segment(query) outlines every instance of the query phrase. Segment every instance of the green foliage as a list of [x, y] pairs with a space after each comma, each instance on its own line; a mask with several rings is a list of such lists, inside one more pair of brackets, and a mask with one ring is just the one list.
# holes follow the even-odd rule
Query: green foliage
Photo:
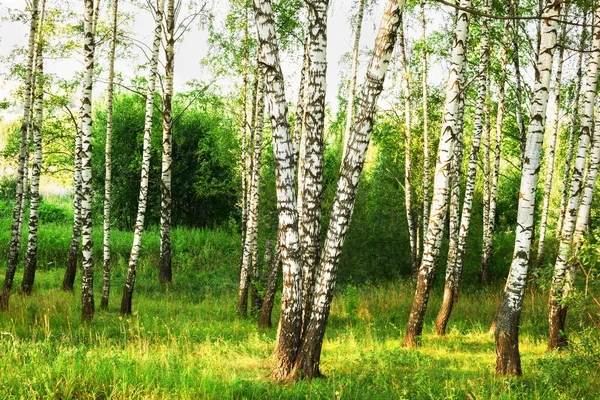
[[[173, 225], [184, 224], [188, 226], [211, 226], [224, 224], [229, 218], [237, 213], [236, 204], [238, 196], [237, 153], [239, 146], [231, 119], [223, 112], [224, 102], [216, 96], [190, 92], [175, 97], [174, 108], [172, 187], [173, 191]], [[143, 98], [128, 93], [115, 95], [114, 110], [112, 152], [112, 214], [117, 227], [121, 229], [131, 229], [135, 221], [137, 210], [145, 111]], [[157, 225], [160, 220], [160, 187], [162, 143], [162, 119], [155, 107], [152, 136], [151, 165], [149, 180], [148, 205], [146, 216], [147, 225]], [[105, 168], [104, 162], [106, 123], [106, 109], [97, 109], [94, 121], [93, 166], [94, 188], [96, 196], [95, 215], [102, 216]], [[189, 108], [184, 108], [193, 101]]]

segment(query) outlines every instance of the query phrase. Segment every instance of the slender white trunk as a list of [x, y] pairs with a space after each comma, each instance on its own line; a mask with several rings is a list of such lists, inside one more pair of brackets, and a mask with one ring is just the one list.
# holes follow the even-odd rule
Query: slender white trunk
[[281, 237], [281, 255], [283, 275], [282, 311], [280, 316], [275, 353], [276, 359], [273, 374], [276, 379], [284, 379], [290, 371], [295, 358], [300, 338], [300, 331], [302, 324], [302, 279], [299, 258], [298, 215], [296, 201], [294, 176], [295, 168], [293, 146], [290, 135], [283, 76], [279, 59], [279, 51], [273, 14], [271, 0], [253, 0], [257, 30], [260, 45], [259, 61], [265, 67], [266, 81], [266, 92], [269, 106], [276, 174], [276, 188], [279, 229]]
[[0, 299], [0, 308], [7, 309], [11, 289], [16, 269], [20, 246], [21, 238], [20, 226], [22, 223], [21, 218], [25, 207], [23, 194], [26, 190], [23, 184], [25, 181], [27, 158], [28, 158], [27, 149], [28, 132], [31, 118], [31, 94], [33, 83], [34, 57], [36, 49], [36, 37], [38, 22], [38, 0], [33, 0], [31, 4], [31, 16], [27, 59], [25, 81], [25, 93], [23, 117], [21, 128], [19, 159], [16, 180], [16, 191], [11, 229], [11, 239], [9, 247], [7, 265], [3, 290]]
[[[425, 6], [425, 1], [421, 0], [422, 43], [423, 49], [422, 57], [423, 69], [422, 74], [423, 130], [423, 198], [422, 221], [423, 225], [422, 232], [423, 238], [418, 240], [424, 241], [424, 237], [428, 229], [430, 206], [430, 170], [429, 147], [428, 111], [428, 69], [427, 52], [426, 29]], [[419, 254], [419, 259], [422, 257]]]
[[357, 84], [357, 72], [359, 64], [359, 57], [360, 41], [362, 30], [362, 26], [364, 15], [364, 11], [366, 0], [359, 0], [359, 8], [356, 17], [355, 35], [354, 40], [352, 54], [352, 61], [349, 92], [347, 102], [346, 122], [343, 140], [344, 145], [342, 159], [347, 152], [347, 148], [354, 119], [356, 86]]
[[[562, 73], [565, 47], [561, 46], [559, 50], [557, 68], [555, 79], [554, 95], [555, 101], [555, 107], [550, 137], [546, 152], [547, 161], [544, 194], [538, 241], [538, 247], [536, 259], [535, 268], [539, 270], [542, 266], [544, 254], [546, 234], [553, 180], [555, 163], [555, 153], [559, 127], [560, 123], [561, 89]], [[559, 43], [566, 43], [567, 34], [566, 25], [562, 27]], [[569, 5], [567, 2], [563, 15], [568, 16]]]
[[108, 308], [108, 304], [110, 291], [110, 278], [111, 274], [110, 265], [111, 258], [110, 247], [110, 216], [111, 194], [111, 177], [112, 173], [111, 158], [111, 149], [113, 118], [113, 107], [114, 87], [115, 69], [114, 69], [117, 34], [118, 0], [113, 0], [113, 10], [112, 36], [109, 60], [109, 70], [107, 108], [107, 121], [106, 132], [105, 155], [105, 184], [104, 207], [103, 269], [102, 294], [101, 303], [101, 307], [105, 309]]
[[496, 373], [500, 375], [521, 375], [520, 357], [518, 347], [518, 335], [520, 318], [527, 275], [534, 224], [534, 213], [544, 131], [553, 58], [557, 37], [557, 24], [556, 19], [560, 10], [560, 4], [552, 0], [547, 0], [542, 27], [540, 51], [537, 57], [537, 69], [539, 73], [534, 88], [530, 122], [527, 137], [527, 142], [523, 166], [518, 208], [516, 235], [513, 257], [501, 304], [497, 314], [497, 323], [495, 332], [497, 361], [496, 366]]
[[145, 121], [143, 144], [141, 170], [140, 189], [138, 203], [138, 207], [132, 247], [121, 307], [121, 314], [131, 314], [132, 310], [132, 299], [142, 237], [144, 226], [145, 213], [147, 204], [148, 190], [148, 183], [150, 164], [150, 141], [152, 129], [152, 120], [154, 104], [155, 85], [157, 76], [157, 70], [159, 51], [162, 33], [162, 25], [164, 6], [165, 0], [158, 0], [154, 11], [155, 17], [155, 23], [154, 36], [150, 61], [148, 82], [146, 98]]
[[403, 76], [402, 81], [405, 109], [405, 124], [404, 128], [405, 132], [405, 168], [404, 181], [405, 203], [405, 210], [409, 234], [409, 240], [411, 252], [411, 269], [415, 275], [418, 268], [418, 261], [417, 226], [413, 212], [412, 195], [412, 138], [410, 92], [410, 80], [408, 63], [406, 55], [404, 31], [403, 13], [401, 17], [398, 39], [402, 72]]
[[512, 37], [513, 41], [513, 63], [515, 76], [516, 96], [516, 113], [517, 127], [519, 131], [520, 152], [521, 166], [523, 165], [524, 159], [526, 140], [527, 140], [522, 108], [523, 101], [522, 100], [522, 80], [520, 67], [519, 50], [519, 39], [521, 36], [519, 30], [519, 22], [518, 18], [519, 14], [519, 0], [512, 0], [510, 3], [511, 13], [514, 18], [512, 22], [513, 33]]
[[93, 260], [92, 217], [92, 114], [92, 96], [94, 64], [94, 49], [95, 45], [94, 28], [94, 0], [84, 0], [85, 7], [84, 20], [84, 41], [83, 45], [84, 55], [84, 67], [82, 105], [82, 112], [81, 129], [82, 133], [81, 164], [82, 189], [81, 208], [82, 240], [82, 320], [89, 321], [93, 319], [94, 311], [93, 274], [94, 269]]
[[42, 163], [42, 134], [43, 112], [44, 89], [43, 62], [43, 35], [42, 35], [46, 1], [42, 0], [40, 21], [38, 32], [35, 73], [34, 106], [33, 120], [31, 126], [33, 137], [34, 155], [31, 167], [32, 177], [31, 176], [30, 206], [29, 225], [28, 242], [24, 266], [24, 273], [21, 287], [21, 291], [26, 294], [30, 294], [32, 292], [37, 264], [37, 256], [38, 228], [39, 224], [38, 215], [40, 199], [39, 187]]
[[[584, 51], [587, 37], [585, 28], [582, 28], [580, 39], [578, 66], [574, 94], [574, 98], [571, 106], [569, 134], [569, 143], [563, 171], [563, 183], [561, 195], [561, 202], [559, 212], [559, 219], [557, 225], [556, 231], [561, 233], [568, 199], [569, 189], [569, 184], [571, 169], [571, 164], [573, 156], [575, 139], [575, 133], [579, 119], [579, 106], [582, 84]], [[587, 24], [587, 14], [584, 14], [583, 22]]]
[[347, 154], [343, 159], [324, 247], [319, 272], [316, 280], [315, 291], [310, 318], [304, 332], [294, 367], [294, 375], [312, 378], [320, 375], [319, 366], [322, 345], [334, 290], [341, 251], [348, 229], [354, 206], [354, 202], [372, 130], [377, 101], [382, 89], [400, 23], [400, 17], [404, 4], [403, 0], [390, 0], [386, 5], [376, 40], [372, 59], [366, 74], [366, 79], [358, 99], [358, 106], [355, 123], [352, 128]]
[[171, 232], [172, 192], [172, 150], [173, 132], [172, 105], [175, 60], [175, 0], [168, 0], [165, 33], [165, 54], [166, 58], [165, 69], [166, 80], [163, 98], [162, 129], [163, 127], [162, 146], [161, 185], [161, 210], [160, 233], [160, 251], [159, 272], [158, 277], [160, 283], [167, 284], [172, 282]]
[[[469, 14], [462, 10], [458, 10], [454, 32], [450, 71], [447, 84], [446, 99], [444, 109], [441, 135], [438, 150], [433, 189], [433, 198], [431, 204], [429, 221], [423, 248], [423, 255], [418, 276], [417, 288], [414, 299], [403, 344], [405, 346], [414, 346], [418, 344], [418, 339], [422, 330], [427, 303], [440, 252], [446, 219], [450, 191], [449, 186], [449, 178], [456, 140], [459, 111], [460, 95], [462, 88], [467, 40], [469, 27]], [[471, 0], [460, 0], [460, 7], [467, 8], [471, 6]]]

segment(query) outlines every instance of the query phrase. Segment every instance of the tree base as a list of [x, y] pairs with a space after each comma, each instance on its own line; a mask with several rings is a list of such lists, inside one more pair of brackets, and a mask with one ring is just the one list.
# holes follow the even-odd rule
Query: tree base
[[128, 315], [132, 314], [132, 291], [129, 291], [126, 286], [124, 290], [120, 311], [122, 315]]
[[516, 376], [522, 376], [521, 362], [518, 345], [518, 334], [503, 332], [496, 333], [496, 355], [497, 353], [496, 367], [495, 371], [496, 375], [503, 376], [509, 375]]

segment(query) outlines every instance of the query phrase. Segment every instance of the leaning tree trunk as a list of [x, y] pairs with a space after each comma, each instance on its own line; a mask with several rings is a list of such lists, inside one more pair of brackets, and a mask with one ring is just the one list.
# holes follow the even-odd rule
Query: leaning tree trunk
[[405, 203], [405, 210], [409, 234], [409, 239], [411, 255], [411, 271], [416, 274], [418, 267], [418, 260], [417, 225], [415, 221], [413, 210], [412, 197], [412, 141], [411, 118], [410, 91], [410, 82], [408, 62], [406, 56], [404, 30], [403, 13], [400, 18], [401, 18], [398, 38], [401, 64], [403, 76], [402, 83], [405, 107], [405, 168], [404, 181]]
[[265, 292], [260, 311], [258, 325], [262, 328], [268, 328], [272, 327], [271, 317], [275, 296], [277, 289], [277, 279], [280, 263], [280, 259], [279, 240], [276, 245], [275, 256], [272, 258], [273, 244], [270, 238], [267, 242], [265, 253], [265, 267], [269, 268], [269, 272]]
[[[457, 222], [453, 223], [459, 227], [455, 230], [452, 229], [452, 212], [451, 215], [450, 246], [444, 291], [443, 302], [436, 320], [436, 332], [440, 335], [444, 335], [449, 318], [453, 308], [454, 302], [457, 297], [463, 263], [471, 216], [474, 194], [479, 150], [486, 114], [486, 101], [489, 90], [489, 83], [488, 74], [490, 55], [489, 30], [488, 26], [489, 20], [485, 17], [482, 21], [481, 32], [480, 53], [478, 73], [478, 92], [475, 110], [474, 128], [465, 187], [465, 195], [461, 214], [455, 210], [456, 219], [460, 218], [460, 226]], [[460, 192], [460, 183], [453, 182], [452, 202], [458, 207]], [[489, 14], [491, 9], [489, 0], [484, 5], [484, 12]], [[458, 174], [462, 165], [462, 153], [458, 157], [460, 162]], [[459, 139], [456, 147], [462, 149], [461, 143]], [[459, 175], [452, 178], [459, 179]]]
[[107, 309], [109, 303], [111, 268], [110, 262], [111, 260], [110, 245], [110, 215], [111, 193], [111, 177], [112, 173], [111, 160], [111, 143], [112, 137], [113, 115], [114, 80], [115, 74], [114, 67], [116, 46], [117, 34], [118, 0], [113, 0], [113, 13], [112, 36], [110, 52], [107, 109], [106, 143], [105, 146], [105, 185], [104, 208], [103, 271], [101, 306], [102, 309]]
[[[575, 133], [579, 119], [579, 106], [582, 83], [583, 67], [583, 61], [587, 36], [585, 27], [581, 30], [580, 39], [578, 65], [574, 93], [574, 98], [571, 107], [571, 115], [569, 133], [569, 143], [563, 171], [563, 183], [561, 195], [561, 202], [559, 212], [559, 217], [556, 229], [556, 232], [561, 232], [564, 220], [569, 191], [569, 181], [571, 169], [571, 165], [574, 149], [575, 137]], [[583, 22], [587, 24], [587, 13], [584, 13]]]
[[502, 50], [500, 79], [499, 88], [496, 119], [496, 129], [493, 170], [491, 180], [491, 190], [489, 204], [487, 230], [484, 234], [484, 240], [482, 248], [481, 270], [490, 271], [492, 255], [497, 203], [499, 187], [500, 166], [501, 158], [501, 149], [505, 108], [505, 95], [508, 59], [508, 51], [510, 28], [510, 22], [508, 19], [505, 23]]
[[173, 127], [172, 114], [173, 80], [174, 82], [175, 36], [175, 0], [168, 0], [167, 7], [167, 13], [165, 31], [165, 54], [166, 58], [165, 69], [166, 82], [163, 99], [163, 111], [162, 115], [163, 121], [162, 154], [161, 179], [161, 211], [160, 234], [160, 256], [158, 278], [160, 283], [164, 285], [172, 282], [171, 232], [172, 190], [171, 186], [172, 182], [172, 131]]
[[[554, 118], [552, 124], [552, 130], [547, 150], [546, 151], [547, 156], [545, 184], [541, 218], [538, 241], [538, 248], [536, 258], [534, 274], [541, 269], [544, 255], [547, 225], [553, 181], [555, 156], [556, 146], [560, 121], [561, 89], [562, 73], [565, 47], [561, 46], [559, 50], [554, 92], [555, 102]], [[566, 25], [562, 25], [559, 43], [566, 43], [567, 35]], [[564, 10], [564, 16], [568, 15], [569, 4], [567, 3]]]
[[[423, 256], [417, 280], [417, 287], [404, 339], [403, 346], [416, 346], [423, 327], [424, 317], [441, 247], [449, 197], [449, 177], [455, 142], [458, 115], [464, 67], [469, 25], [469, 14], [459, 9], [455, 26], [450, 71], [447, 85], [446, 100], [443, 116], [442, 131], [439, 144], [433, 190], [434, 196], [432, 200], [430, 216], [423, 249]], [[461, 0], [460, 4], [464, 9], [471, 6], [471, 0]]]
[[122, 314], [131, 314], [132, 310], [132, 299], [143, 231], [148, 192], [148, 178], [150, 166], [150, 141], [152, 129], [152, 121], [154, 102], [155, 85], [157, 76], [157, 70], [159, 51], [161, 41], [162, 29], [162, 23], [164, 7], [164, 0], [158, 0], [155, 12], [155, 24], [153, 44], [149, 68], [149, 73], [146, 100], [145, 122], [144, 133], [142, 157], [140, 188], [137, 214], [132, 247], [124, 290], [120, 310]]
[[325, 330], [330, 310], [342, 246], [347, 233], [354, 206], [354, 202], [371, 135], [378, 97], [382, 90], [387, 70], [400, 24], [400, 15], [404, 6], [404, 0], [390, 0], [386, 5], [376, 40], [372, 59], [366, 75], [366, 80], [359, 95], [356, 121], [351, 132], [348, 152], [342, 162], [339, 179], [332, 209], [329, 227], [326, 238], [320, 268], [315, 287], [315, 295], [309, 320], [304, 332], [291, 377], [301, 377], [312, 378], [320, 375], [319, 365]]
[[496, 348], [496, 374], [501, 375], [518, 375], [522, 374], [518, 343], [519, 325], [529, 262], [531, 243], [533, 232], [534, 214], [537, 184], [541, 157], [546, 113], [554, 50], [556, 45], [557, 33], [557, 24], [556, 19], [560, 10], [560, 4], [552, 0], [546, 0], [540, 50], [537, 59], [538, 79], [535, 83], [530, 122], [528, 130], [526, 152], [524, 159], [519, 199], [515, 245], [511, 267], [505, 288], [502, 301], [497, 314], [497, 323], [495, 332]]
[[82, 321], [91, 321], [95, 312], [93, 286], [94, 269], [93, 260], [92, 217], [92, 113], [92, 97], [94, 62], [94, 53], [95, 41], [93, 24], [94, 6], [94, 0], [84, 0], [85, 7], [84, 20], [84, 63], [85, 69], [83, 78], [82, 113], [81, 127], [82, 135], [81, 161], [82, 167], [81, 171], [82, 183], [81, 213], [82, 235]]
[[303, 325], [305, 327], [310, 317], [312, 299], [314, 294], [315, 274], [320, 258], [321, 228], [321, 209], [323, 186], [323, 146], [325, 111], [327, 57], [327, 24], [328, 0], [313, 0], [307, 2], [309, 11], [309, 23], [308, 32], [310, 65], [308, 75], [304, 124], [302, 158], [300, 164], [302, 180], [300, 184], [298, 204], [299, 216], [298, 222], [300, 246], [300, 259], [302, 267], [303, 295], [302, 297]]
[[[428, 108], [428, 73], [427, 52], [426, 29], [425, 6], [425, 1], [423, 0], [421, 2], [422, 43], [423, 48], [422, 59], [423, 67], [422, 74], [423, 130], [423, 182], [422, 186], [423, 194], [422, 225], [423, 238], [418, 238], [424, 242], [424, 238], [428, 228], [430, 205], [430, 170], [429, 149]], [[419, 259], [422, 257], [419, 254]]]
[[31, 179], [30, 202], [29, 228], [27, 249], [24, 266], [24, 273], [21, 287], [21, 291], [25, 294], [31, 294], [34, 282], [37, 265], [37, 246], [38, 242], [39, 210], [40, 198], [39, 187], [42, 163], [42, 135], [44, 88], [43, 67], [43, 41], [42, 32], [45, 10], [45, 0], [42, 0], [41, 13], [37, 43], [35, 75], [35, 95], [34, 112], [32, 124], [34, 153], [33, 161], [31, 167], [32, 175]]
[[271, 0], [253, 0], [260, 49], [259, 60], [265, 69], [266, 81], [266, 92], [269, 104], [274, 156], [276, 168], [276, 190], [279, 221], [279, 233], [282, 237], [281, 252], [283, 279], [282, 307], [275, 351], [275, 362], [273, 374], [276, 379], [285, 379], [292, 367], [300, 339], [300, 332], [302, 324], [302, 285], [301, 268], [299, 259], [298, 216], [296, 207], [295, 182], [294, 178], [295, 166], [288, 119], [283, 76], [279, 59], [279, 52]]
[[32, 2], [29, 39], [25, 81], [25, 95], [23, 117], [21, 128], [19, 160], [16, 181], [16, 191], [11, 230], [11, 239], [9, 247], [7, 265], [3, 290], [0, 296], [0, 308], [4, 309], [8, 309], [9, 298], [16, 269], [20, 247], [21, 237], [21, 233], [19, 228], [22, 211], [25, 207], [23, 194], [26, 189], [23, 184], [26, 169], [27, 157], [27, 145], [28, 133], [31, 117], [31, 97], [34, 62], [34, 56], [36, 49], [36, 37], [38, 22], [38, 0], [33, 0]]
[[570, 261], [572, 253], [573, 235], [575, 231], [584, 174], [589, 145], [592, 133], [592, 126], [594, 114], [594, 105], [597, 97], [596, 92], [598, 77], [598, 64], [600, 60], [600, 5], [595, 10], [595, 23], [593, 32], [592, 53], [588, 62], [584, 95], [583, 112], [581, 118], [581, 129], [571, 182], [569, 199], [562, 228], [557, 259], [555, 263], [549, 302], [549, 318], [550, 330], [548, 348], [555, 349], [565, 344], [561, 336], [564, 326], [564, 312], [562, 302], [566, 271]]
[[354, 40], [352, 54], [352, 61], [350, 83], [349, 91], [348, 95], [346, 113], [346, 122], [343, 140], [343, 152], [342, 159], [347, 152], [347, 148], [350, 137], [351, 129], [354, 121], [355, 101], [357, 78], [357, 72], [359, 64], [359, 57], [360, 41], [362, 30], [362, 26], [364, 15], [364, 11], [366, 0], [359, 0], [359, 8], [356, 17], [355, 35]]

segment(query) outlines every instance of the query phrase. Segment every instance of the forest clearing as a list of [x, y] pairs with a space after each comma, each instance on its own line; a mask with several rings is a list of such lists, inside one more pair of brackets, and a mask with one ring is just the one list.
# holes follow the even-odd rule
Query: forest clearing
[[7, 0], [0, 5], [0, 248], [4, 279], [0, 299], [0, 398], [231, 399], [600, 399], [600, 207], [597, 179], [600, 162], [600, 100], [598, 93], [600, 54], [600, 3], [595, 0], [229, 0]]

